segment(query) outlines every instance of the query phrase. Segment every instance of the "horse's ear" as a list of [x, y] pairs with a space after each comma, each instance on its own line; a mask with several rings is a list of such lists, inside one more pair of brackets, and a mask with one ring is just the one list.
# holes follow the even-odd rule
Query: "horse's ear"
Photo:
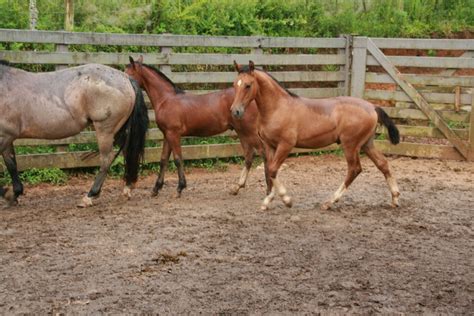
[[140, 56], [137, 61], [141, 64], [143, 63], [143, 55], [140, 55]]
[[249, 71], [252, 72], [255, 70], [255, 66], [253, 61], [249, 60]]
[[135, 62], [131, 56], [129, 56], [129, 61], [132, 66], [134, 66]]
[[240, 73], [240, 67], [238, 63], [234, 60], [234, 66], [236, 71]]

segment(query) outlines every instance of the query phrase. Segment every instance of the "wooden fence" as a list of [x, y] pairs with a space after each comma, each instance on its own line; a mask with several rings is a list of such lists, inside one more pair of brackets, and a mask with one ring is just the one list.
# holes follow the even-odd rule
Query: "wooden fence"
[[[339, 38], [297, 38], [155, 35], [110, 34], [12, 30], [0, 29], [0, 57], [15, 64], [34, 64], [64, 66], [88, 63], [99, 63], [120, 66], [127, 64], [129, 55], [136, 57], [143, 55], [146, 63], [157, 65], [176, 83], [193, 93], [202, 93], [219, 89], [230, 85], [236, 75], [232, 66], [233, 59], [245, 64], [250, 58], [258, 65], [264, 66], [278, 79], [299, 95], [312, 98], [352, 95], [369, 99], [383, 106], [390, 115], [398, 121], [403, 141], [399, 146], [391, 146], [386, 140], [378, 140], [377, 144], [385, 153], [424, 157], [458, 159], [473, 158], [474, 136], [471, 111], [472, 98], [468, 89], [474, 87], [474, 61], [473, 56], [474, 40], [430, 40], [374, 39], [346, 36]], [[94, 131], [85, 131], [76, 136], [60, 140], [38, 140], [22, 139], [15, 142], [15, 146], [54, 146], [55, 153], [23, 155], [17, 157], [20, 169], [49, 167], [70, 168], [98, 166], [98, 157], [83, 158], [85, 152], [73, 151], [70, 144], [87, 144], [95, 142]], [[434, 119], [418, 105], [385, 68], [391, 66], [401, 68], [403, 79], [420, 91], [437, 115], [441, 116], [467, 146], [467, 153], [462, 153], [439, 126], [428, 123]], [[241, 155], [241, 149], [238, 143], [191, 145], [182, 147], [184, 159], [220, 158]], [[156, 125], [152, 125], [147, 138], [157, 144], [146, 149], [146, 162], [159, 162], [162, 136]], [[385, 67], [372, 54], [372, 43], [378, 50], [396, 49], [395, 54], [415, 52], [429, 56], [384, 56], [390, 65]], [[454, 52], [452, 57], [433, 57], [439, 50]], [[420, 74], [420, 69], [428, 69], [430, 74]], [[223, 135], [234, 135], [231, 131]], [[18, 50], [18, 43], [24, 46]]]

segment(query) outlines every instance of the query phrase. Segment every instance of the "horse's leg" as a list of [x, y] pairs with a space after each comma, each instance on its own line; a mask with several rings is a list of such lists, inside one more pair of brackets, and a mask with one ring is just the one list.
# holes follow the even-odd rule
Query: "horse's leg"
[[18, 196], [23, 195], [23, 185], [20, 180], [18, 172], [17, 165], [13, 143], [9, 141], [9, 144], [5, 146], [5, 148], [2, 152], [3, 158], [8, 171], [11, 177], [13, 186], [13, 192], [1, 188], [0, 195], [4, 197], [8, 202], [8, 206], [12, 206], [18, 204], [18, 199], [17, 201]]
[[183, 189], [186, 188], [186, 181], [184, 171], [184, 166], [182, 158], [182, 154], [180, 141], [181, 135], [173, 133], [169, 133], [166, 137], [170, 147], [173, 153], [174, 159], [175, 164], [178, 170], [178, 176], [179, 178], [177, 190], [177, 197], [180, 197]]
[[241, 138], [241, 144], [243, 148], [244, 153], [245, 165], [241, 172], [241, 174], [238, 182], [235, 186], [231, 191], [230, 193], [234, 195], [237, 195], [240, 189], [245, 187], [248, 176], [249, 173], [253, 162], [254, 156], [254, 150], [252, 146], [243, 140]]
[[273, 184], [271, 179], [269, 175], [269, 171], [268, 167], [269, 163], [273, 158], [275, 151], [275, 149], [267, 145], [263, 144], [263, 141], [262, 143], [262, 147], [259, 153], [262, 157], [264, 166], [264, 174], [267, 187], [266, 189], [266, 193], [268, 196], [271, 192], [273, 188]]
[[347, 174], [345, 180], [338, 189], [333, 195], [331, 199], [325, 202], [321, 207], [322, 209], [327, 210], [331, 208], [333, 204], [339, 200], [342, 196], [349, 186], [362, 171], [359, 154], [360, 149], [356, 146], [343, 146], [344, 152], [348, 167]]
[[98, 174], [88, 194], [84, 196], [81, 202], [76, 206], [81, 207], [85, 207], [92, 206], [92, 199], [97, 197], [100, 195], [101, 189], [107, 175], [108, 170], [114, 159], [115, 155], [113, 151], [113, 145], [114, 137], [113, 133], [109, 133], [103, 132], [96, 125], [96, 133], [99, 150], [100, 158], [100, 169]]
[[261, 208], [263, 210], [267, 210], [271, 201], [272, 201], [275, 194], [276, 193], [281, 197], [284, 203], [288, 207], [292, 207], [292, 201], [291, 197], [287, 194], [287, 190], [277, 177], [278, 171], [281, 165], [287, 157], [293, 147], [289, 144], [284, 143], [280, 143], [274, 152], [266, 149], [266, 154], [270, 154], [267, 158], [268, 171], [268, 175], [272, 185], [270, 193], [264, 198]]
[[399, 194], [400, 196], [399, 190], [396, 179], [391, 174], [388, 162], [382, 153], [376, 149], [374, 145], [373, 140], [368, 141], [362, 148], [367, 155], [373, 162], [376, 166], [383, 174], [389, 187], [392, 197], [392, 207], [399, 207]]
[[152, 191], [152, 196], [156, 196], [158, 194], [159, 190], [161, 190], [164, 184], [164, 178], [167, 167], [168, 167], [169, 159], [171, 153], [171, 149], [168, 142], [165, 137], [163, 142], [163, 146], [161, 155], [160, 164], [160, 170], [154, 187]]

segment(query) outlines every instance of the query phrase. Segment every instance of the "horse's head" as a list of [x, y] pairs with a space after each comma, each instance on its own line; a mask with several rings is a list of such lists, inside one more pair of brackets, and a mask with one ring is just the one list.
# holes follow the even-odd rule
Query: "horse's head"
[[141, 56], [135, 61], [130, 55], [129, 57], [130, 65], [129, 63], [126, 67], [125, 72], [127, 74], [133, 79], [138, 82], [139, 86], [143, 88], [143, 56]]
[[233, 84], [235, 91], [235, 97], [233, 103], [231, 107], [231, 112], [233, 116], [239, 119], [243, 117], [246, 108], [256, 97], [258, 89], [258, 83], [255, 76], [255, 68], [254, 63], [250, 60], [248, 66], [243, 66], [239, 65], [234, 61], [235, 68], [238, 73], [238, 75]]

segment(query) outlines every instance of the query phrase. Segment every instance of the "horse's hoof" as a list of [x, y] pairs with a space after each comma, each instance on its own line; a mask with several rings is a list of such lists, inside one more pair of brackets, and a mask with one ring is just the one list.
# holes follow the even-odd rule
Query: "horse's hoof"
[[130, 200], [132, 196], [131, 193], [131, 189], [128, 187], [124, 187], [123, 191], [123, 195], [129, 200]]
[[5, 191], [4, 197], [5, 199], [8, 203], [13, 203], [11, 202], [16, 201], [14, 192], [12, 192], [14, 191], [7, 188]]
[[320, 210], [327, 210], [331, 209], [332, 205], [332, 203], [328, 202], [326, 202], [322, 204], [320, 208], [322, 209]]
[[153, 189], [151, 193], [151, 197], [156, 197], [157, 196], [159, 191], [154, 189]]
[[292, 198], [289, 196], [284, 196], [283, 199], [283, 201], [286, 207], [291, 208], [293, 204], [292, 202]]
[[260, 208], [261, 211], [267, 211], [269, 209], [267, 205], [262, 205]]
[[239, 185], [238, 187], [237, 185], [236, 187], [230, 190], [229, 193], [232, 195], [237, 195], [240, 189]]
[[77, 204], [77, 207], [81, 208], [85, 208], [89, 207], [93, 205], [92, 200], [90, 197], [86, 196], [84, 197], [83, 197], [81, 202]]
[[181, 192], [177, 192], [176, 196], [174, 197], [178, 198], [181, 198]]
[[397, 200], [393, 200], [391, 205], [393, 209], [394, 208], [398, 208], [400, 205], [399, 201]]
[[18, 200], [14, 199], [15, 200], [7, 200], [7, 204], [2, 208], [4, 209], [8, 209], [13, 207], [18, 206]]

